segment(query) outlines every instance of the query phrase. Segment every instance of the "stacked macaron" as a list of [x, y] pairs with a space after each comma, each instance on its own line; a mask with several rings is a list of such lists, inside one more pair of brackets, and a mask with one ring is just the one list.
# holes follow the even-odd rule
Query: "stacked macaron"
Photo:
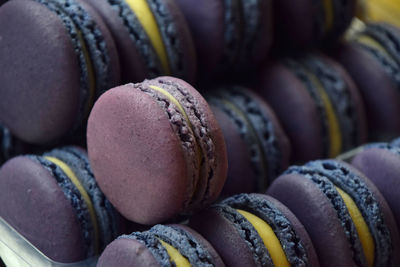
[[305, 47], [318, 44], [322, 42], [329, 43], [340, 37], [348, 27], [356, 11], [356, 5], [358, 1], [354, 0], [344, 0], [340, 1], [336, 0], [300, 0], [295, 2], [288, 0], [275, 1], [275, 16], [276, 34], [280, 40], [280, 45], [285, 45], [292, 48], [298, 45]]
[[26, 145], [12, 135], [9, 129], [0, 124], [0, 166], [7, 160], [19, 154], [23, 153], [26, 149]]
[[296, 216], [304, 226], [310, 236], [316, 250], [321, 266], [396, 266], [400, 265], [399, 240], [399, 235], [395, 220], [387, 202], [372, 182], [357, 170], [344, 162], [332, 160], [312, 161], [303, 166], [292, 166], [270, 186], [267, 193], [276, 198], [288, 207]]
[[399, 168], [400, 158], [400, 139], [397, 139], [390, 143], [375, 143], [364, 146], [362, 151], [356, 155], [351, 161], [354, 166], [362, 172], [370, 179], [371, 179], [380, 191], [387, 201], [394, 214], [398, 227], [400, 227], [400, 213], [398, 188], [400, 184]]
[[231, 197], [212, 207], [194, 216], [190, 221], [190, 226], [203, 235], [212, 244], [227, 266], [319, 266], [318, 259], [309, 236], [303, 226], [293, 214], [285, 206], [275, 199], [265, 195], [257, 194], [242, 194]]
[[16, 136], [29, 143], [36, 144], [54, 144], [65, 139], [72, 139], [73, 143], [79, 142], [75, 139], [83, 139], [88, 115], [96, 99], [105, 91], [119, 84], [121, 79], [125, 82], [138, 82], [145, 78], [168, 74], [184, 78], [190, 81], [194, 80], [196, 60], [190, 33], [179, 10], [172, 1], [110, 1], [104, 0], [92, 2], [88, 0], [16, 0], [1, 6], [0, 15], [0, 56], [2, 60], [0, 68], [0, 119]]
[[290, 144], [288, 139], [273, 111], [263, 99], [250, 90], [239, 86], [226, 86], [228, 87], [213, 90], [207, 98], [223, 132], [227, 148], [228, 158], [228, 177], [221, 195], [231, 195], [239, 193], [264, 192], [269, 183], [283, 171], [288, 167], [290, 156]]
[[272, 0], [205, 0], [201, 1], [191, 0], [176, 0], [187, 20], [192, 34], [199, 57], [200, 68], [204, 74], [223, 70], [228, 71], [243, 70], [247, 68], [254, 68], [264, 61], [271, 45], [273, 36], [272, 27], [273, 13]]
[[340, 65], [323, 54], [317, 53], [310, 53], [299, 57], [282, 59], [270, 64], [262, 71], [260, 79], [259, 93], [271, 106], [280, 120], [292, 144], [292, 161], [305, 161], [319, 158], [334, 157], [340, 153], [359, 145], [366, 140], [366, 120], [363, 101], [353, 81]]
[[89, 117], [87, 136], [89, 156], [97, 182], [109, 199], [124, 216], [133, 221], [143, 224], [153, 224], [165, 221], [181, 213], [188, 213], [205, 206], [216, 200], [225, 182], [227, 168], [226, 149], [223, 135], [211, 110], [204, 98], [190, 85], [182, 80], [170, 77], [161, 77], [135, 84], [129, 84], [112, 89], [102, 95], [95, 105]]
[[106, 245], [124, 231], [124, 220], [115, 210], [102, 193], [94, 179], [85, 150], [75, 147], [65, 147], [59, 149], [55, 149], [41, 156], [29, 155], [15, 157], [4, 164], [0, 170], [0, 200], [2, 204], [0, 208], [0, 216], [34, 246], [52, 260], [65, 263], [80, 261], [99, 254]]
[[400, 120], [397, 115], [400, 111], [400, 95], [398, 89], [400, 85], [400, 53], [398, 47], [400, 44], [400, 30], [392, 25], [381, 23], [369, 23], [361, 30], [349, 37], [350, 41], [342, 43], [333, 53], [338, 60], [346, 69], [352, 77], [357, 85], [362, 95], [365, 104], [368, 120], [370, 136], [372, 140], [385, 140], [400, 135]]
[[156, 225], [149, 230], [144, 232], [135, 232], [129, 235], [125, 235], [121, 236], [109, 245], [101, 256], [97, 266], [177, 266], [181, 267], [188, 266], [207, 266], [224, 267], [225, 265], [210, 243], [192, 229], [184, 225]]

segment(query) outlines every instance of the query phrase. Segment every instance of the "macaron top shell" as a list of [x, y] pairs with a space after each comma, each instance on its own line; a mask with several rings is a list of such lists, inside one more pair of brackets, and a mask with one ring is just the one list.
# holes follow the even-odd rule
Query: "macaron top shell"
[[[220, 192], [226, 177], [226, 152], [222, 134], [212, 113], [204, 99], [188, 84], [181, 80], [167, 77], [162, 77], [155, 80], [146, 81], [140, 84], [130, 84], [113, 89], [102, 96], [96, 104], [90, 116], [87, 133], [89, 156], [98, 183], [109, 199], [124, 216], [138, 223], [151, 224], [163, 221], [181, 212], [206, 205], [216, 199]], [[137, 205], [131, 205], [133, 200]]]

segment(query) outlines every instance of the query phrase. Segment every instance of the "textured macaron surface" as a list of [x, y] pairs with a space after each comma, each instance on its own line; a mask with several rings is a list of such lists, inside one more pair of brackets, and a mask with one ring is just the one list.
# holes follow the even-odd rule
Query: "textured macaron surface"
[[177, 3], [183, 12], [193, 34], [193, 38], [198, 52], [201, 68], [203, 72], [213, 72], [217, 69], [232, 70], [248, 67], [254, 67], [264, 60], [272, 42], [272, 1], [248, 0], [233, 1], [231, 0], [217, 0], [219, 1], [205, 0], [200, 3], [192, 0], [178, 0]]
[[[242, 156], [242, 160], [247, 160], [253, 168], [245, 174], [252, 184], [250, 192], [261, 192], [266, 189], [267, 185], [287, 167], [290, 155], [290, 146], [289, 141], [272, 111], [262, 99], [247, 89], [239, 87], [229, 87], [213, 92], [208, 98], [209, 103], [215, 108], [226, 114], [222, 116], [216, 113], [227, 143], [228, 157], [233, 161], [227, 166], [232, 166], [228, 171], [228, 184], [232, 178], [232, 182], [240, 178], [230, 177], [237, 175], [237, 168], [241, 166], [246, 166], [245, 164], [237, 166], [234, 161], [237, 153], [248, 155], [247, 159]], [[236, 130], [247, 147], [247, 153], [238, 152], [235, 146], [237, 141], [231, 140], [232, 134], [229, 125], [225, 126], [227, 122], [221, 121], [226, 119], [231, 120], [235, 126]], [[242, 186], [239, 190], [243, 190]], [[240, 170], [239, 173], [244, 173]]]
[[[366, 137], [366, 122], [364, 106], [361, 97], [356, 88], [354, 83], [345, 71], [335, 62], [320, 54], [307, 54], [297, 58], [286, 58], [266, 68], [264, 75], [261, 79], [259, 93], [265, 98], [275, 111], [291, 141], [293, 150], [293, 160], [302, 161], [324, 157], [335, 157], [340, 153], [356, 146], [365, 141]], [[281, 105], [286, 101], [288, 105]], [[299, 126], [304, 124], [308, 127]]]
[[120, 52], [124, 82], [138, 82], [146, 78], [152, 78], [162, 75], [171, 75], [182, 78], [189, 81], [193, 80], [195, 75], [196, 59], [192, 38], [182, 14], [173, 1], [167, 0], [107, 0], [99, 4], [95, 1], [88, 1], [91, 5], [101, 13], [103, 18], [111, 29]]
[[[382, 23], [368, 23], [362, 30], [357, 32], [349, 37], [349, 41], [335, 51], [338, 60], [346, 69], [353, 78], [357, 85], [363, 98], [365, 104], [368, 120], [368, 126], [372, 141], [385, 140], [400, 135], [400, 121], [391, 115], [399, 113], [400, 107], [399, 94], [398, 89], [400, 81], [399, 70], [400, 66], [399, 53], [398, 47], [400, 43], [400, 31], [393, 26]], [[376, 94], [375, 88], [379, 87], [379, 94]]]
[[396, 189], [400, 185], [399, 172], [400, 148], [397, 144], [398, 140], [396, 140], [390, 144], [386, 143], [382, 143], [372, 144], [365, 147], [362, 152], [358, 153], [352, 160], [352, 164], [374, 182], [374, 183], [380, 191], [387, 201], [392, 211], [398, 226], [400, 222], [400, 218], [399, 195]]
[[304, 228], [297, 218], [283, 205], [277, 200], [265, 195], [259, 194], [239, 194], [226, 199], [210, 208], [195, 215], [190, 219], [189, 225], [205, 237], [215, 248], [227, 266], [319, 266], [318, 259], [309, 236]]
[[[99, 266], [107, 266], [107, 264], [115, 264], [118, 260], [118, 254], [123, 255], [133, 247], [142, 247], [136, 250], [136, 256], [129, 259], [126, 256], [124, 263], [130, 266], [141, 266], [152, 263], [158, 266], [224, 266], [219, 257], [208, 243], [202, 237], [186, 226], [174, 225], [157, 225], [145, 232], [135, 232], [129, 235], [120, 236], [117, 240], [110, 244], [102, 255], [99, 260]], [[141, 262], [141, 258], [146, 258], [146, 262]], [[117, 256], [113, 257], [115, 252]]]
[[[118, 215], [99, 189], [94, 179], [86, 154], [82, 149], [75, 147], [65, 147], [51, 151], [41, 156], [31, 155], [18, 157], [10, 160], [5, 167], [0, 176], [3, 184], [10, 188], [15, 188], [18, 184], [22, 189], [12, 190], [16, 194], [27, 191], [32, 193], [20, 197], [5, 207], [0, 215], [47, 256], [54, 260], [64, 262], [78, 261], [99, 254], [105, 246], [121, 233], [122, 222]], [[17, 216], [17, 222], [12, 214], [26, 208], [28, 204], [31, 214]], [[46, 223], [40, 224], [44, 216]], [[54, 207], [49, 207], [45, 210], [47, 205], [54, 205]], [[65, 239], [57, 241], [58, 238]]]
[[[318, 266], [318, 261], [312, 247], [312, 249], [308, 250], [309, 247], [304, 244], [312, 245], [307, 235], [307, 240], [303, 240], [297, 231], [299, 226], [297, 223], [295, 227], [285, 214], [275, 205], [277, 201], [264, 195], [248, 194], [238, 194], [221, 202], [237, 210], [243, 210], [252, 214], [265, 222], [270, 228], [272, 236], [264, 236], [263, 241], [269, 250], [270, 248], [269, 254], [275, 266], [285, 263], [291, 266]], [[266, 228], [258, 227], [256, 231], [266, 230]], [[275, 248], [281, 246], [281, 249]]]
[[[96, 96], [119, 82], [119, 67], [111, 68], [111, 63], [117, 62], [114, 44], [111, 38], [106, 38], [110, 34], [98, 25], [103, 22], [96, 20], [74, 0], [52, 1], [39, 0], [35, 1], [26, 1], [21, 0], [2, 6], [1, 15], [3, 26], [0, 30], [2, 37], [1, 53], [4, 65], [13, 67], [2, 70], [0, 80], [3, 85], [1, 90], [2, 98], [0, 105], [1, 119], [12, 131], [15, 135], [28, 142], [41, 144], [53, 142], [81, 127], [83, 122], [87, 116]], [[27, 49], [25, 40], [29, 40], [30, 44]], [[15, 12], [23, 15], [14, 17]], [[11, 22], [14, 27], [7, 27]], [[16, 72], [19, 78], [15, 79]]]
[[[276, 184], [271, 186], [268, 193], [276, 197], [290, 208], [305, 226], [314, 243], [322, 265], [335, 264], [342, 261], [363, 266], [395, 265], [398, 260], [397, 252], [397, 230], [393, 226], [392, 214], [383, 198], [371, 182], [354, 169], [342, 162], [331, 160], [309, 162], [301, 167], [296, 166], [289, 168], [285, 174], [276, 180]], [[330, 251], [321, 250], [318, 246], [322, 242], [328, 242], [330, 232], [339, 230], [337, 223], [341, 225], [344, 235], [337, 232], [336, 240], [337, 244], [331, 243], [332, 247], [338, 245], [343, 237], [347, 238], [348, 246], [339, 245], [343, 251], [343, 258], [335, 260], [334, 255], [330, 255]], [[311, 216], [303, 213], [313, 205], [315, 209], [314, 224], [319, 226], [313, 226]], [[284, 195], [291, 191], [293, 187], [297, 187], [297, 193], [293, 192], [292, 196]], [[346, 252], [350, 246], [351, 252]], [[320, 203], [309, 203], [312, 201]], [[334, 218], [338, 218], [338, 223]], [[325, 236], [322, 231], [326, 231]]]
[[[215, 200], [222, 188], [226, 175], [226, 152], [222, 134], [208, 105], [198, 92], [188, 84], [176, 78], [161, 77], [138, 84], [130, 84], [113, 89], [101, 97], [90, 115], [88, 127], [88, 145], [89, 155], [96, 178], [100, 186], [110, 200], [122, 214], [133, 221], [145, 224], [159, 222], [184, 211], [203, 206]], [[138, 205], [130, 205], [133, 200]], [[114, 155], [110, 159], [107, 155]]]

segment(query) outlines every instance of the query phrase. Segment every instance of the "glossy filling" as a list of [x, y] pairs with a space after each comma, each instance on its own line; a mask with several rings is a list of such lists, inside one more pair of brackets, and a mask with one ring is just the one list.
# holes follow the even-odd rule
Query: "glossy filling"
[[340, 127], [336, 113], [332, 104], [329, 97], [325, 91], [322, 85], [318, 79], [312, 72], [306, 71], [308, 76], [315, 87], [323, 103], [324, 108], [326, 112], [328, 122], [329, 144], [330, 142], [329, 151], [329, 157], [333, 158], [340, 154], [342, 147], [342, 139]]
[[170, 262], [175, 264], [176, 267], [190, 267], [191, 265], [187, 258], [182, 255], [176, 248], [167, 243], [162, 240], [159, 239], [159, 240], [162, 245], [167, 251], [168, 254], [170, 258]]
[[330, 31], [332, 28], [333, 27], [334, 15], [333, 1], [331, 0], [324, 0], [323, 2], [325, 14], [325, 28], [326, 32]]
[[94, 102], [95, 89], [96, 85], [95, 74], [92, 62], [85, 42], [81, 32], [77, 30], [77, 33], [78, 39], [81, 45], [83, 54], [88, 73], [89, 91], [89, 98], [84, 111], [85, 117], [88, 117], [92, 106], [93, 106]]
[[128, 5], [133, 12], [135, 14], [150, 40], [151, 43], [161, 63], [163, 70], [166, 75], [170, 75], [170, 69], [168, 57], [166, 49], [155, 17], [151, 9], [146, 0], [125, 0]]
[[90, 218], [91, 219], [94, 231], [94, 237], [95, 251], [97, 255], [99, 252], [99, 229], [96, 216], [95, 210], [92, 202], [88, 194], [83, 186], [75, 174], [72, 170], [67, 164], [60, 160], [60, 159], [48, 156], [45, 156], [44, 158], [58, 166], [66, 175], [78, 190], [82, 197], [87, 207], [89, 212]]
[[288, 260], [281, 244], [279, 240], [272, 229], [265, 221], [258, 217], [248, 212], [243, 210], [237, 209], [237, 211], [247, 219], [252, 225], [256, 230], [258, 234], [261, 238], [271, 257], [274, 266], [279, 267], [290, 267], [290, 264]]
[[345, 192], [336, 186], [336, 189], [342, 198], [348, 210], [354, 224], [361, 243], [368, 266], [371, 267], [374, 265], [374, 253], [375, 247], [374, 240], [364, 219], [361, 213], [353, 199]]

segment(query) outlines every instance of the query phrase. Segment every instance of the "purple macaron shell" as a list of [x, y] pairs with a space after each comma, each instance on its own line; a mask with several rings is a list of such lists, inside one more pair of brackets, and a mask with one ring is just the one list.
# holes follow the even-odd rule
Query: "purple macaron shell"
[[268, 194], [277, 199], [290, 209], [305, 227], [312, 241], [318, 256], [321, 266], [353, 266], [352, 251], [345, 235], [340, 221], [335, 210], [334, 210], [330, 201], [324, 194], [312, 181], [293, 174], [279, 176], [266, 192]]
[[154, 257], [150, 250], [146, 246], [146, 245], [134, 239], [125, 238], [121, 238], [114, 241], [107, 246], [104, 251], [100, 257], [97, 265], [98, 267], [121, 266], [144, 267], [152, 267], [159, 266], [158, 261]]
[[246, 193], [254, 192], [258, 182], [255, 175], [250, 175], [253, 171], [253, 167], [249, 159], [251, 158], [250, 152], [246, 143], [241, 136], [233, 120], [224, 112], [217, 107], [211, 106], [215, 116], [218, 121], [223, 133], [227, 145], [228, 163], [228, 175], [221, 195], [228, 196], [240, 192]]
[[[214, 209], [208, 209], [194, 215], [190, 221], [189, 226], [194, 229], [207, 239], [213, 246], [224, 261], [225, 265], [230, 267], [249, 266], [255, 266], [254, 256], [250, 249], [246, 241], [242, 238], [233, 224], [216, 210]], [[227, 244], [231, 244], [228, 247]]]
[[130, 84], [107, 91], [96, 103], [89, 118], [87, 137], [89, 158], [98, 184], [106, 196], [122, 215], [135, 222], [145, 224], [152, 224], [166, 219], [181, 211], [184, 207], [184, 203], [188, 198], [186, 189], [190, 182], [186, 177], [187, 170], [186, 163], [179, 140], [171, 126], [165, 112], [152, 97], [134, 88]]
[[60, 262], [75, 262], [85, 259], [86, 255], [86, 250], [81, 229], [75, 211], [67, 199], [51, 173], [40, 164], [27, 157], [17, 157], [10, 160], [3, 165], [0, 171], [0, 200], [2, 204], [0, 207], [0, 216], [43, 253], [51, 259]]
[[390, 207], [396, 220], [398, 227], [400, 226], [400, 195], [398, 191], [400, 187], [400, 156], [386, 149], [374, 148], [370, 148], [360, 153], [353, 158], [352, 164], [369, 178], [375, 185], [383, 195]]
[[314, 267], [320, 266], [318, 258], [316, 253], [315, 248], [311, 240], [309, 235], [304, 227], [297, 217], [284, 205], [276, 199], [268, 195], [258, 194], [261, 197], [263, 197], [273, 204], [290, 222], [297, 235], [298, 235], [307, 252], [308, 262], [307, 266]]
[[365, 105], [368, 121], [369, 131], [374, 139], [380, 136], [395, 136], [400, 135], [400, 117], [394, 114], [400, 114], [400, 97], [396, 82], [387, 73], [379, 62], [371, 55], [360, 46], [356, 44], [347, 43], [340, 46], [335, 50], [335, 57], [346, 69], [353, 79], [360, 91]]
[[22, 0], [14, 0], [1, 7], [0, 12], [0, 36], [8, 36], [0, 40], [0, 55], [2, 63], [0, 71], [0, 79], [2, 83], [0, 90], [1, 97], [0, 102], [0, 120], [18, 137], [26, 142], [41, 143], [56, 139], [70, 129], [73, 125], [79, 109], [78, 105], [80, 82], [79, 64], [69, 35], [63, 23], [56, 14], [43, 5], [34, 1]]
[[214, 70], [217, 66], [222, 56], [225, 43], [224, 39], [225, 9], [223, 1], [219, 0], [202, 0], [200, 4], [197, 0], [176, 0], [177, 4], [184, 14], [192, 34], [202, 69], [210, 71]]
[[260, 85], [257, 89], [259, 94], [267, 101], [274, 111], [281, 123], [291, 142], [292, 152], [292, 160], [297, 161], [305, 161], [322, 157], [323, 153], [322, 142], [320, 117], [317, 114], [314, 101], [307, 90], [305, 86], [295, 75], [292, 71], [279, 62], [276, 62], [266, 66], [262, 72]]

